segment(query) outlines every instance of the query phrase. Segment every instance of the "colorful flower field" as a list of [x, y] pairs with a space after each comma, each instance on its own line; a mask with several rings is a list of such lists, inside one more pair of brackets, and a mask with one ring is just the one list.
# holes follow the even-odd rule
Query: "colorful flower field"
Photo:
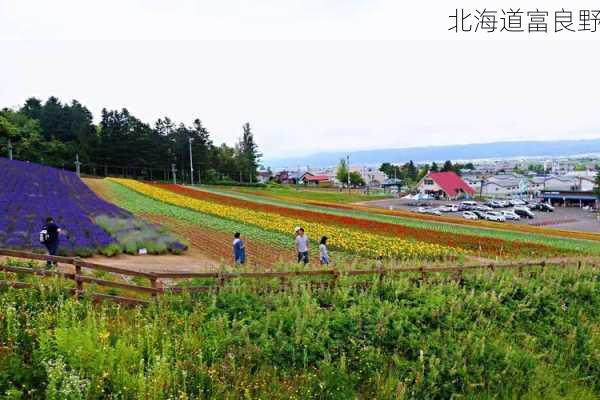
[[[155, 226], [136, 221], [130, 213], [99, 198], [74, 173], [35, 164], [0, 158], [0, 226], [0, 247], [18, 249], [42, 251], [44, 246], [39, 242], [39, 233], [47, 217], [52, 216], [65, 233], [61, 238], [61, 254], [86, 256], [98, 252], [114, 254], [124, 250], [120, 238], [126, 233], [122, 228], [113, 235], [95, 223], [95, 219], [102, 216], [121, 223], [126, 220], [130, 231], [145, 232], [152, 242], [163, 237]], [[183, 249], [179, 242], [173, 239], [172, 244], [177, 243], [177, 250]]]
[[379, 234], [353, 227], [332, 224], [307, 219], [300, 216], [289, 216], [237, 206], [218, 203], [214, 201], [208, 201], [173, 192], [160, 187], [124, 179], [110, 179], [113, 181], [154, 199], [167, 203], [224, 219], [235, 221], [260, 228], [265, 231], [278, 233], [292, 237], [295, 226], [302, 225], [313, 239], [325, 235], [330, 238], [329, 244], [331, 248], [344, 252], [372, 258], [382, 256], [397, 259], [411, 259], [434, 260], [453, 258], [465, 253], [463, 249], [432, 243], [428, 243], [411, 238], [397, 237]]
[[[547, 229], [527, 226], [492, 223], [479, 223], [464, 224], [456, 218], [449, 217], [430, 221], [426, 219], [420, 218], [420, 214], [391, 211], [347, 204], [343, 208], [309, 204], [303, 201], [295, 202], [281, 200], [266, 196], [262, 193], [258, 196], [252, 194], [236, 192], [230, 190], [224, 191], [214, 188], [202, 188], [202, 192], [210, 192], [214, 194], [265, 205], [276, 206], [297, 210], [310, 211], [344, 217], [354, 217], [358, 219], [402, 226], [402, 227], [435, 232], [433, 236], [435, 240], [437, 235], [464, 235], [478, 238], [484, 241], [488, 239], [501, 240], [503, 244], [496, 252], [486, 253], [504, 258], [518, 256], [529, 257], [539, 255], [546, 256], [571, 254], [573, 255], [600, 254], [599, 235], [594, 233], [566, 231], [552, 228]], [[486, 255], [477, 249], [476, 254]], [[464, 242], [457, 245], [465, 246]]]
[[153, 222], [159, 223], [185, 239], [196, 249], [216, 262], [231, 259], [231, 247], [232, 233], [238, 230], [244, 232], [244, 237], [248, 250], [248, 265], [271, 265], [281, 260], [292, 259], [293, 255], [290, 248], [291, 241], [288, 237], [272, 232], [266, 232], [254, 226], [219, 218], [206, 214], [158, 201], [119, 184], [106, 180], [90, 180], [86, 182], [96, 193], [136, 215]]
[[557, 255], [563, 252], [542, 244], [523, 242], [516, 242], [512, 243], [502, 239], [463, 234], [455, 232], [441, 232], [437, 230], [413, 227], [365, 219], [310, 210], [301, 210], [288, 207], [259, 203], [208, 192], [170, 184], [153, 184], [154, 186], [180, 194], [194, 198], [251, 210], [255, 210], [287, 217], [298, 218], [307, 221], [325, 223], [333, 226], [350, 228], [396, 238], [408, 238], [428, 243], [442, 245], [488, 256], [514, 256], [525, 255], [529, 256], [542, 255]]

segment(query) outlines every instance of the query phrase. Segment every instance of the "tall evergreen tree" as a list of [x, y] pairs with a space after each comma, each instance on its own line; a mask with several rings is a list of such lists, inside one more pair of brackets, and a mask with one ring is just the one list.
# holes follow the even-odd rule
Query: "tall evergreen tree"
[[249, 123], [245, 123], [243, 126], [243, 133], [238, 144], [238, 161], [242, 177], [242, 181], [246, 181], [247, 178], [251, 182], [256, 181], [257, 171], [262, 154], [258, 151], [258, 147], [254, 140], [254, 137]]
[[451, 161], [449, 160], [447, 160], [444, 164], [441, 171], [443, 172], [447, 172], [454, 171], [454, 167]]

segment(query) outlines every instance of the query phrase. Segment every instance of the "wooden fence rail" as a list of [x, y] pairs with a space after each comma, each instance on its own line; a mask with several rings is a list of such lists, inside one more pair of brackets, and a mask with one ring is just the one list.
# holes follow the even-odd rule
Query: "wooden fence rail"
[[[480, 270], [515, 269], [522, 273], [524, 268], [554, 266], [575, 266], [579, 269], [584, 261], [595, 267], [600, 264], [596, 258], [581, 258], [557, 260], [504, 263], [495, 263], [453, 266], [426, 266], [407, 268], [383, 268], [359, 270], [340, 270], [326, 269], [302, 271], [260, 272], [195, 272], [145, 272], [86, 262], [78, 258], [68, 257], [58, 257], [20, 251], [0, 249], [0, 256], [31, 260], [59, 262], [74, 267], [75, 273], [69, 273], [43, 269], [11, 266], [0, 264], [0, 270], [17, 274], [31, 274], [40, 276], [57, 277], [74, 281], [75, 287], [72, 291], [73, 295], [82, 296], [85, 292], [84, 283], [105, 287], [121, 289], [154, 297], [163, 293], [206, 292], [222, 289], [226, 282], [237, 279], [268, 279], [279, 278], [281, 289], [290, 288], [289, 279], [300, 277], [325, 277], [328, 281], [313, 281], [307, 282], [311, 287], [326, 288], [335, 287], [341, 276], [378, 276], [380, 283], [385, 277], [403, 274], [418, 274], [420, 281], [426, 282], [431, 274], [450, 273], [456, 279], [461, 279], [466, 271]], [[150, 286], [143, 286], [102, 279], [83, 274], [84, 269], [100, 271], [109, 273], [148, 279]], [[97, 301], [109, 300], [128, 305], [146, 304], [147, 300], [132, 297], [116, 296], [99, 293], [90, 293], [90, 297]], [[190, 278], [205, 279], [214, 279], [214, 285], [181, 286], [163, 287], [161, 280], [175, 281]], [[29, 288], [37, 286], [30, 283], [0, 280], [0, 286], [10, 286], [16, 288]], [[369, 282], [359, 282], [363, 284], [369, 284]]]

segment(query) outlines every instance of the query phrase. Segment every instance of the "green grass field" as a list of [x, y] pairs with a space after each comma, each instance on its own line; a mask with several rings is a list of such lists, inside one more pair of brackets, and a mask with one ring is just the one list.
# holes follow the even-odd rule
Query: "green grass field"
[[270, 197], [285, 198], [292, 200], [299, 200], [320, 202], [347, 203], [384, 199], [390, 196], [383, 194], [380, 190], [368, 195], [364, 194], [362, 190], [353, 189], [350, 194], [346, 191], [341, 192], [335, 188], [324, 188], [324, 189], [279, 185], [262, 188], [255, 188], [228, 186], [215, 186], [214, 189], [253, 194]]

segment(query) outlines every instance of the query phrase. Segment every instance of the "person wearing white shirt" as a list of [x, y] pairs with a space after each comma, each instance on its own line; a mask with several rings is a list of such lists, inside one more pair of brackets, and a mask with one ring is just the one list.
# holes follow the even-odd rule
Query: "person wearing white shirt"
[[300, 228], [296, 228], [296, 233], [297, 235], [295, 240], [295, 244], [298, 257], [298, 263], [304, 262], [305, 266], [309, 261], [309, 238], [305, 233], [303, 228], [299, 227]]
[[325, 236], [323, 236], [320, 241], [319, 248], [319, 256], [321, 265], [328, 265], [329, 263], [329, 258], [327, 246], [327, 239], [329, 239]]

